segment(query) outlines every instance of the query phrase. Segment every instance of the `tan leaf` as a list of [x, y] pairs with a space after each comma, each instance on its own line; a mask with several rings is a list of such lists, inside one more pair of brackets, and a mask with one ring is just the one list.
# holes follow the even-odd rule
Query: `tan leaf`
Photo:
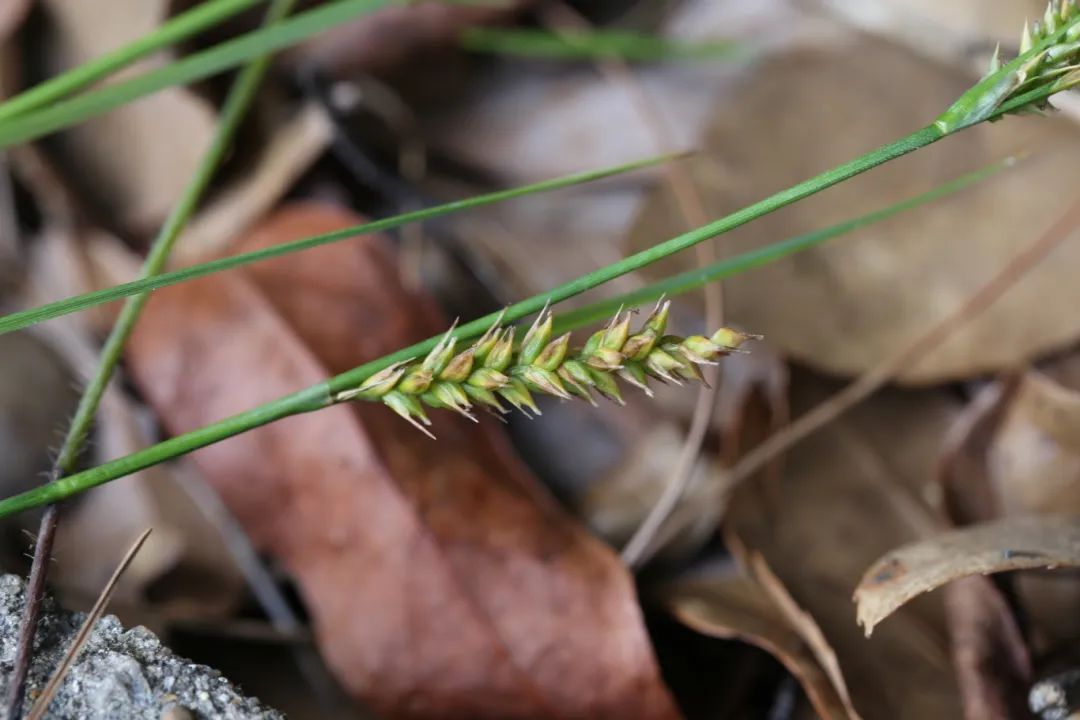
[[[959, 693], [951, 670], [943, 607], [936, 598], [904, 609], [902, 618], [868, 641], [854, 621], [850, 594], [868, 564], [892, 547], [916, 539], [937, 525], [925, 501], [932, 498], [933, 472], [942, 435], [956, 412], [956, 405], [940, 392], [907, 392], [892, 390], [880, 393], [799, 444], [787, 455], [778, 482], [762, 482], [762, 476], [738, 489], [732, 497], [725, 522], [727, 530], [753, 553], [761, 553], [792, 599], [816, 623], [836, 658], [854, 707], [863, 717], [876, 719], [954, 717], [960, 714]], [[827, 396], [834, 385], [799, 373], [792, 380], [793, 416]]]
[[886, 554], [869, 568], [855, 591], [858, 621], [869, 635], [878, 624], [911, 599], [961, 577], [1032, 568], [1080, 567], [1080, 516], [1046, 516], [1042, 517], [1017, 517], [946, 532], [929, 539], [903, 546]]
[[[120, 228], [129, 232], [151, 232], [162, 221], [192, 175], [214, 132], [215, 116], [208, 104], [184, 88], [170, 88], [84, 123], [60, 136], [59, 149], [63, 164], [79, 187], [103, 205]], [[48, 51], [49, 66], [55, 73], [87, 61], [149, 33], [168, 16], [168, 0], [114, 0], [104, 3], [89, 3], [78, 0], [40, 0], [48, 23], [47, 37], [40, 42]], [[142, 61], [114, 76], [119, 80], [161, 65], [168, 60], [155, 58]]]
[[[437, 442], [426, 439], [380, 406], [358, 404], [292, 417], [200, 451], [193, 456], [257, 544], [282, 562], [299, 583], [323, 653], [344, 687], [389, 717], [535, 718], [550, 717], [671, 718], [678, 714], [658, 676], [629, 577], [610, 550], [591, 538], [556, 506], [487, 421], [476, 426], [443, 412], [434, 414]], [[172, 432], [181, 432], [248, 408], [444, 328], [428, 301], [401, 289], [392, 254], [381, 238], [369, 237], [254, 266], [250, 273], [235, 273], [178, 286], [155, 294], [127, 355], [135, 378]], [[279, 212], [257, 228], [239, 249], [250, 249], [359, 223], [359, 218], [329, 206], [303, 205]]]
[[[1080, 149], [1080, 131], [1062, 118], [1022, 118], [971, 129], [754, 222], [726, 236], [717, 246], [726, 257], [852, 218], [922, 192], [939, 183], [1019, 151], [1033, 151], [1030, 161], [975, 188], [725, 282], [726, 312], [734, 320], [760, 332], [785, 353], [831, 373], [858, 374], [892, 356], [957, 306], [1060, 214], [1072, 197], [1057, 190], [1080, 182], [1080, 165], [1070, 160]], [[970, 78], [882, 40], [856, 37], [824, 49], [789, 51], [754, 66], [716, 111], [704, 147], [715, 155], [716, 163], [695, 163], [711, 215], [716, 218], [912, 131], [931, 120], [970, 84]], [[994, 305], [900, 375], [901, 381], [925, 383], [963, 377], [1014, 366], [1040, 353], [1065, 345], [1080, 336], [1080, 316], [1044, 311], [1048, 307], [1071, 307], [1080, 302], [1080, 285], [1071, 281], [1071, 270], [1080, 260], [1080, 243], [1067, 243]], [[679, 232], [671, 198], [661, 188], [641, 210], [629, 250], [636, 251]], [[686, 267], [687, 258], [650, 268], [657, 275]]]
[[677, 582], [667, 592], [666, 605], [678, 620], [700, 633], [723, 639], [738, 639], [761, 648], [777, 658], [800, 683], [820, 717], [832, 720], [850, 717], [840, 696], [810, 649], [755, 579], [732, 574], [725, 576], [688, 577]]

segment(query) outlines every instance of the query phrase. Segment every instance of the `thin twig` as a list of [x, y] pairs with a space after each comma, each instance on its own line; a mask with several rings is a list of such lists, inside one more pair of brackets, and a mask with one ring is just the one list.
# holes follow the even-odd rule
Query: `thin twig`
[[[157, 275], [164, 269], [173, 246], [202, 198], [216, 171], [231, 147], [234, 136], [270, 64], [270, 55], [264, 55], [246, 65], [237, 78], [225, 102], [216, 133], [193, 177], [150, 248], [143, 270], [143, 276]], [[81, 454], [102, 397], [122, 356], [125, 345], [149, 297], [146, 293], [128, 298], [102, 350], [100, 362], [85, 390], [49, 475], [50, 484], [73, 471]], [[59, 507], [51, 504], [44, 511], [36, 541], [7, 703], [7, 718], [16, 720], [20, 715], [48, 568], [59, 520]], [[265, 26], [272, 25], [289, 13], [295, 0], [275, 0], [266, 15]]]
[[103, 614], [120, 578], [150, 535], [152, 528], [146, 528], [134, 542], [116, 568], [87, 615], [83, 623], [63, 658], [25, 720], [41, 720], [44, 716], [67, 674], [73, 665], [87, 641], [94, 627]]
[[797, 419], [781, 431], [762, 442], [738, 462], [725, 477], [725, 499], [735, 487], [752, 476], [770, 461], [867, 398], [891, 380], [901, 371], [946, 340], [959, 327], [981, 314], [1071, 235], [1080, 223], [1080, 197], [1078, 197], [1053, 225], [1013, 257], [1008, 263], [955, 310], [898, 352], [867, 371], [850, 384]]
[[[622, 550], [621, 557], [626, 565], [634, 569], [645, 562], [658, 532], [687, 490], [716, 403], [720, 380], [716, 370], [710, 368], [707, 386], [699, 391], [690, 425], [674, 469], [668, 480], [660, 497]], [[623, 89], [649, 133], [658, 152], [670, 152], [674, 145], [670, 128], [628, 64], [622, 59], [613, 56], [596, 62], [599, 69], [611, 83]], [[698, 227], [709, 222], [703, 200], [687, 170], [680, 163], [668, 162], [661, 167], [687, 228]], [[564, 3], [556, 3], [548, 7], [551, 29], [557, 33], [561, 30], [591, 31], [593, 27], [585, 18]], [[707, 328], [719, 328], [723, 322], [723, 295], [720, 283], [710, 283], [703, 288]], [[704, 268], [716, 261], [716, 248], [713, 240], [696, 245], [695, 251], [697, 264]], [[563, 34], [567, 42], [574, 42], [576, 36]]]

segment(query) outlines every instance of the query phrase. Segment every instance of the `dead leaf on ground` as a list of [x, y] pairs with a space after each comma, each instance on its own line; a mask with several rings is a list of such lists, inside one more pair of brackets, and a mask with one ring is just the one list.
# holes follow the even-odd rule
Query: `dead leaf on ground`
[[[281, 561], [298, 581], [326, 659], [345, 687], [390, 717], [568, 717], [669, 718], [678, 714], [658, 676], [630, 579], [611, 552], [589, 536], [552, 502], [489, 424], [472, 425], [441, 412], [434, 415], [437, 442], [424, 438], [380, 406], [356, 404], [289, 418], [197, 452], [193, 457], [258, 545]], [[127, 354], [137, 381], [173, 433], [189, 430], [306, 385], [444, 328], [426, 300], [401, 290], [391, 253], [379, 237], [367, 237], [155, 293]], [[269, 218], [238, 248], [247, 250], [359, 223], [360, 218], [329, 206], [300, 205]]]
[[[118, 583], [113, 602], [128, 609], [145, 610], [161, 615], [204, 618], [223, 616], [243, 598], [244, 583], [224, 545], [221, 533], [192, 503], [178, 485], [170, 464], [144, 470], [99, 488], [68, 508], [57, 534], [54, 566], [49, 577], [61, 594], [77, 607], [93, 599], [115, 568], [116, 559], [129, 547], [132, 535], [149, 526], [156, 529]], [[85, 292], [93, 288], [86, 241], [54, 228], [36, 238], [28, 267], [26, 302], [33, 305]], [[141, 416], [146, 412], [113, 382], [105, 392], [95, 421], [90, 462], [104, 462], [137, 451], [153, 443]], [[55, 387], [71, 394], [73, 403], [77, 401], [79, 384], [91, 376], [98, 362], [96, 314], [84, 313], [64, 317], [35, 328], [60, 352], [79, 382], [61, 382]], [[58, 430], [70, 419], [71, 411], [49, 426], [50, 440], [55, 443]], [[48, 393], [22, 391], [22, 395], [38, 400]], [[117, 241], [100, 235], [97, 242]], [[125, 261], [133, 262], [129, 251]]]
[[[956, 717], [960, 712], [959, 695], [951, 669], [943, 606], [935, 597], [903, 610], [903, 619], [867, 640], [854, 621], [850, 595], [867, 565], [889, 549], [917, 538], [934, 526], [934, 468], [942, 436], [957, 411], [956, 403], [943, 392], [884, 390], [793, 448], [786, 457], [778, 486], [764, 485], [758, 480], [742, 486], [732, 495], [725, 526], [750, 552], [760, 552], [795, 602], [812, 618], [835, 653], [856, 710], [866, 718], [901, 718]], [[801, 373], [792, 378], [793, 416], [829, 395], [834, 385]]]
[[[884, 361], [926, 331], [926, 326], [954, 310], [1060, 214], [1073, 197], [1059, 190], [1080, 183], [1080, 166], [1071, 160], [1080, 149], [1080, 131], [1067, 120], [1052, 117], [983, 124], [737, 229], [717, 245], [725, 257], [837, 223], [929, 190], [938, 184], [1023, 150], [1034, 153], [1025, 163], [961, 193], [724, 282], [729, 318], [763, 334], [786, 354], [833, 373], [857, 374]], [[932, 120], [970, 85], [970, 77], [877, 38], [855, 36], [826, 48], [782, 53], [747, 70], [742, 83], [715, 112], [704, 146], [715, 155], [720, 172], [694, 164], [710, 215], [716, 218], [908, 133]], [[1080, 317], [1073, 313], [1044, 312], [1046, 307], [1071, 307], [1080, 303], [1080, 285], [1072, 281], [1072, 270], [1080, 261], [1080, 243], [1066, 243], [1003, 298], [900, 374], [900, 381], [924, 383], [960, 378], [1016, 366], [1036, 355], [1067, 344], [1080, 335]], [[627, 251], [638, 251], [680, 231], [669, 192], [659, 188], [642, 208]], [[688, 267], [689, 257], [650, 267], [657, 276]]]
[[962, 577], [1033, 568], [1080, 567], [1080, 516], [1032, 516], [1010, 518], [946, 532], [929, 539], [901, 547], [886, 554], [867, 570], [855, 593], [858, 621], [869, 635], [879, 623], [913, 598]]
[[[142, 234], [154, 230], [172, 207], [190, 178], [212, 137], [216, 121], [213, 109], [185, 88], [169, 88], [86, 122], [60, 136], [59, 155], [69, 176], [86, 195], [101, 205], [118, 230]], [[49, 26], [40, 47], [47, 49], [48, 68], [52, 74], [77, 65], [143, 36], [159, 26], [168, 13], [168, 0], [113, 0], [104, 3], [75, 0], [39, 0]], [[169, 60], [157, 57], [141, 61], [112, 77], [111, 82], [160, 66]]]
[[[953, 522], [962, 525], [1030, 514], [1080, 514], [1080, 394], [1052, 378], [1049, 373], [1068, 379], [1068, 356], [1046, 367], [1046, 373], [1031, 371], [992, 383], [976, 395], [965, 414], [972, 419], [953, 429], [956, 439], [944, 455], [941, 476]], [[1075, 571], [1058, 570], [1053, 572], [1026, 572], [1010, 580], [1028, 621], [1029, 642], [1038, 652], [1062, 642], [1080, 637], [1080, 620], [1074, 610], [1080, 599], [1080, 578]]]
[[11, 34], [17, 30], [24, 20], [33, 4], [33, 0], [6, 0], [0, 4], [0, 43], [5, 42]]
[[732, 568], [726, 573], [691, 574], [673, 583], [665, 592], [665, 603], [674, 616], [682, 623], [702, 634], [724, 639], [736, 639], [758, 646], [777, 658], [800, 683], [820, 717], [832, 720], [850, 717], [842, 699], [802, 637], [792, 628], [766, 592], [754, 579], [738, 575]]
[[1026, 696], [1032, 677], [1032, 664], [1026, 643], [1011, 609], [1002, 594], [986, 577], [968, 576], [950, 583], [945, 589], [945, 602], [952, 645], [953, 660], [962, 697], [965, 720], [1007, 720], [1029, 717]]

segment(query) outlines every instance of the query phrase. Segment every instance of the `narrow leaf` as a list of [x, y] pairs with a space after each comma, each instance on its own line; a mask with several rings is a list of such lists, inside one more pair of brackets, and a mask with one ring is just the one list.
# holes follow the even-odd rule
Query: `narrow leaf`
[[653, 166], [680, 157], [680, 155], [655, 157], [598, 170], [573, 174], [532, 184], [472, 197], [363, 224], [353, 227], [250, 252], [229, 256], [176, 271], [137, 280], [0, 317], [0, 335], [50, 319], [144, 292], [161, 288], [226, 270], [375, 232], [533, 194], [569, 187]]

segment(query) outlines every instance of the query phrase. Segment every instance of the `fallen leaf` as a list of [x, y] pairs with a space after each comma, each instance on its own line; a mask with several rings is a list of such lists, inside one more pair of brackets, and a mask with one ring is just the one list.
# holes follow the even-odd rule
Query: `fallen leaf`
[[[1045, 0], [1009, 0], [1005, 2], [986, 3], [981, 0], [956, 0], [946, 3], [929, 0], [817, 0], [822, 4], [858, 27], [896, 39], [927, 55], [949, 61], [966, 70], [971, 67], [974, 51], [982, 50], [978, 59], [982, 61], [989, 58], [995, 44], [1000, 42], [1003, 48], [1011, 48], [1019, 43], [1019, 30], [1025, 22], [1041, 17], [1046, 6]], [[977, 68], [984, 72], [985, 63]]]
[[275, 207], [293, 185], [325, 151], [332, 138], [332, 123], [322, 108], [312, 103], [302, 106], [292, 118], [278, 126], [243, 177], [218, 193], [212, 203], [198, 213], [187, 226], [170, 259], [175, 266], [193, 264], [220, 251], [232, 239]]
[[[614, 546], [623, 547], [659, 499], [672, 475], [672, 468], [677, 465], [684, 441], [683, 434], [675, 423], [662, 423], [654, 419], [646, 430], [624, 449], [617, 465], [590, 484], [580, 502], [580, 513], [594, 531]], [[651, 557], [659, 553], [659, 559], [669, 562], [689, 557], [706, 542], [715, 530], [718, 520], [716, 509], [721, 501], [721, 489], [717, 464], [703, 454], [695, 464], [685, 492], [644, 556]]]
[[[176, 617], [219, 617], [234, 609], [243, 596], [244, 584], [217, 528], [196, 508], [179, 486], [171, 464], [150, 468], [99, 488], [68, 507], [56, 535], [55, 562], [49, 578], [61, 594], [80, 605], [94, 598], [115, 569], [116, 559], [129, 547], [132, 536], [149, 526], [155, 531], [119, 581], [113, 600], [118, 605]], [[43, 303], [91, 290], [92, 282], [86, 243], [67, 232], [51, 229], [35, 239], [25, 287], [27, 304]], [[96, 419], [87, 462], [107, 462], [153, 444], [141, 415], [146, 412], [113, 382], [104, 392]], [[49, 442], [56, 443], [56, 430], [71, 418], [78, 395], [76, 389], [94, 373], [98, 360], [96, 315], [78, 313], [34, 328], [56, 348], [78, 380], [60, 381], [55, 386], [71, 395], [71, 410], [48, 426]], [[20, 394], [38, 401], [49, 395], [39, 390], [28, 393], [25, 381]], [[25, 413], [19, 424], [27, 425], [32, 416]], [[116, 239], [99, 236], [94, 243], [101, 243]], [[183, 578], [183, 582], [168, 582], [168, 578]], [[39, 361], [39, 373], [48, 366]]]
[[296, 65], [315, 65], [336, 75], [385, 73], [426, 51], [455, 46], [460, 33], [469, 26], [502, 22], [512, 19], [517, 13], [533, 4], [536, 0], [503, 0], [488, 7], [426, 3], [405, 7], [389, 7], [381, 9], [365, 17], [342, 25], [301, 44], [287, 53], [286, 57]]
[[[795, 603], [812, 618], [835, 655], [855, 709], [866, 719], [956, 717], [960, 712], [959, 694], [951, 668], [943, 607], [936, 597], [904, 609], [903, 617], [868, 641], [855, 625], [850, 595], [867, 565], [889, 549], [922, 536], [936, 526], [933, 470], [943, 434], [957, 411], [955, 402], [942, 392], [884, 390], [806, 439], [787, 454], [777, 483], [762, 483], [762, 475], [736, 489], [731, 498], [725, 521], [725, 530], [750, 552], [762, 555]], [[830, 395], [836, 386], [801, 372], [793, 375], [791, 392], [793, 417]]]
[[886, 554], [868, 569], [855, 591], [858, 621], [869, 635], [879, 623], [913, 598], [962, 577], [1033, 568], [1080, 567], [1080, 518], [1074, 516], [1010, 517], [1009, 518], [946, 532], [926, 540], [903, 546]]
[[700, 633], [723, 639], [737, 639], [760, 647], [778, 659], [799, 682], [821, 718], [841, 719], [850, 717], [841, 698], [823, 669], [798, 632], [794, 630], [766, 592], [754, 579], [729, 572], [725, 574], [712, 573], [686, 576], [665, 590], [666, 606], [679, 621]]
[[[937, 184], [1017, 152], [1031, 151], [1033, 155], [1014, 169], [955, 196], [725, 281], [725, 306], [729, 318], [764, 335], [786, 355], [834, 374], [857, 374], [882, 363], [923, 333], [927, 325], [953, 311], [1065, 208], [1071, 197], [1056, 189], [1080, 182], [1080, 166], [1070, 160], [1080, 148], [1080, 130], [1062, 118], [1010, 119], [1006, 122], [980, 125], [726, 234], [717, 247], [724, 258], [843, 221], [922, 192]], [[933, 119], [971, 84], [969, 77], [877, 38], [837, 39], [830, 47], [781, 53], [747, 70], [738, 89], [726, 95], [715, 111], [703, 145], [716, 160], [712, 169], [702, 162], [693, 166], [711, 217], [719, 217], [912, 131]], [[1066, 243], [1000, 300], [898, 375], [906, 383], [932, 383], [1014, 367], [1037, 355], [1068, 344], [1080, 336], [1080, 316], [1044, 311], [1048, 307], [1070, 307], [1080, 302], [1080, 286], [1070, 281], [1070, 270], [1080, 259], [1080, 243]], [[680, 231], [671, 195], [661, 187], [642, 208], [627, 251], [638, 251]], [[691, 260], [683, 257], [649, 268], [656, 276], [687, 268]]]
[[[959, 525], [1034, 514], [1080, 514], [1080, 394], [1041, 372], [1030, 371], [990, 384], [976, 396], [966, 412], [972, 419], [953, 429], [957, 439], [945, 454], [942, 466], [942, 480], [952, 518]], [[1061, 570], [1053, 572], [1028, 572], [1011, 579], [1012, 587], [1027, 619], [1028, 639], [1034, 649], [1041, 652], [1062, 641], [1080, 636], [1080, 621], [1073, 610], [1080, 599], [1080, 580], [1075, 572]], [[1064, 362], [1047, 365], [1047, 371], [1066, 377]]]
[[[54, 148], [69, 177], [85, 195], [101, 206], [115, 230], [141, 234], [151, 232], [165, 217], [192, 176], [215, 130], [215, 113], [209, 105], [184, 88], [170, 88], [81, 124], [60, 136]], [[61, 72], [139, 38], [156, 28], [168, 16], [168, 0], [113, 0], [107, 3], [87, 3], [80, 0], [39, 0], [48, 25], [40, 47], [47, 49], [48, 69], [53, 73]], [[164, 65], [169, 60], [157, 57], [141, 61], [110, 77], [109, 83]]]
[[4, 42], [17, 30], [24, 20], [33, 4], [31, 0], [7, 0], [0, 5], [0, 43]]
[[859, 715], [853, 707], [848, 688], [839, 665], [837, 656], [812, 616], [800, 607], [768, 565], [763, 556], [755, 553], [744, 558], [753, 575], [788, 622], [810, 649], [827, 676], [843, 705], [846, 716], [855, 720], [859, 720]]
[[[197, 452], [193, 457], [259, 547], [280, 560], [298, 582], [326, 660], [346, 688], [389, 717], [570, 717], [668, 718], [678, 714], [658, 676], [629, 576], [609, 550], [590, 537], [555, 505], [487, 422], [474, 426], [446, 413], [434, 414], [436, 441], [428, 440], [379, 406], [356, 404], [289, 418]], [[443, 328], [428, 300], [405, 292], [398, 283], [392, 253], [379, 237], [369, 237], [254, 266], [251, 270], [185, 284], [155, 293], [127, 353], [135, 380], [173, 432], [183, 432], [306, 385]], [[249, 249], [356, 224], [361, 220], [346, 211], [314, 204], [293, 206], [262, 223], [238, 249]]]
[[1027, 646], [1010, 608], [1002, 595], [987, 578], [970, 576], [951, 582], [945, 589], [945, 602], [952, 645], [953, 660], [964, 706], [964, 717], [968, 720], [1007, 720], [1029, 717], [1026, 696], [1032, 677], [1032, 665]]

